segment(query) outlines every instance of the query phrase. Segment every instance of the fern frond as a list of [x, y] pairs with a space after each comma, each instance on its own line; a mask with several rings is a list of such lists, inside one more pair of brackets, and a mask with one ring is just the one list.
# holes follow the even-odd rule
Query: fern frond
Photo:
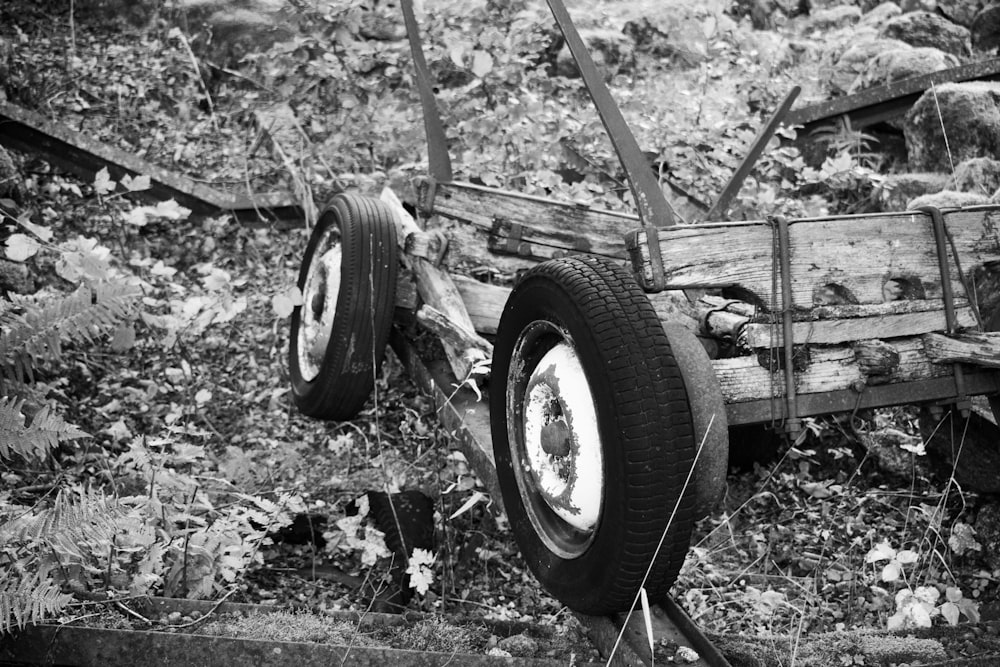
[[59, 587], [48, 580], [39, 576], [2, 574], [0, 578], [0, 637], [16, 628], [20, 629], [30, 624], [36, 623], [63, 610], [73, 599], [71, 595], [62, 593]]
[[62, 357], [63, 344], [78, 342], [93, 343], [98, 336], [111, 330], [131, 315], [135, 304], [142, 294], [139, 286], [121, 282], [110, 282], [81, 287], [71, 295], [41, 299], [30, 297], [19, 297], [12, 303], [20, 313], [8, 308], [0, 316], [0, 325], [4, 326], [0, 338], [0, 357], [3, 361], [8, 376], [20, 382], [31, 378], [34, 365], [40, 361], [56, 361]]
[[25, 426], [24, 416], [21, 411], [24, 401], [8, 397], [0, 397], [0, 459], [9, 458], [12, 453], [27, 459], [43, 460], [60, 442], [89, 436], [88, 434], [75, 426], [66, 422], [59, 416], [51, 413], [48, 406], [43, 407], [34, 417], [29, 425]]

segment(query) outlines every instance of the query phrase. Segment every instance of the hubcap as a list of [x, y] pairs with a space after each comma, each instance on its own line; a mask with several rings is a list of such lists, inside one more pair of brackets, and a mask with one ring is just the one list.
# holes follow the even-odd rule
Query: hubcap
[[342, 253], [339, 230], [332, 226], [323, 233], [310, 264], [303, 289], [303, 304], [301, 308], [301, 319], [298, 335], [298, 363], [304, 381], [313, 381], [319, 374], [330, 338], [340, 292]]
[[604, 480], [602, 447], [598, 429], [596, 407], [581, 363], [574, 347], [565, 335], [549, 323], [539, 322], [528, 326], [515, 347], [518, 358], [541, 357], [533, 367], [527, 364], [511, 371], [522, 376], [518, 387], [524, 387], [512, 399], [521, 403], [511, 407], [520, 418], [509, 438], [519, 488], [533, 526], [550, 550], [565, 558], [580, 556], [592, 540], [601, 513]]

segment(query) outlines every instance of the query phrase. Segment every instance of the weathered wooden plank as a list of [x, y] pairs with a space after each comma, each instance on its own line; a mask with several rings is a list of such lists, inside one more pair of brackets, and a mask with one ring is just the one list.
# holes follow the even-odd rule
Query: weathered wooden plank
[[948, 334], [932, 333], [923, 337], [924, 349], [931, 361], [935, 363], [953, 363], [958, 362], [993, 368], [1000, 368], [1000, 332], [987, 332], [985, 333], [970, 333]]
[[433, 199], [429, 212], [454, 220], [470, 223], [493, 237], [490, 243], [493, 252], [506, 252], [546, 259], [566, 252], [580, 252], [622, 259], [626, 257], [623, 234], [641, 226], [638, 217], [634, 215], [598, 209], [463, 183], [435, 184]]
[[262, 220], [277, 219], [281, 228], [297, 227], [303, 225], [303, 209], [285, 193], [243, 194], [223, 192], [186, 176], [163, 168], [132, 154], [95, 140], [87, 134], [13, 104], [0, 101], [0, 144], [17, 151], [40, 155], [54, 165], [87, 180], [92, 180], [95, 174], [103, 168], [107, 168], [112, 178], [119, 181], [124, 175], [151, 177], [151, 188], [131, 194], [139, 198], [156, 201], [172, 198], [197, 213], [212, 214], [227, 210], [243, 222], [254, 223]]
[[452, 278], [463, 300], [476, 331], [487, 334], [496, 334], [499, 319], [511, 290], [509, 287], [487, 284], [465, 276], [453, 275]]
[[[921, 212], [900, 213], [807, 219], [789, 222], [793, 305], [805, 309], [829, 303], [830, 295], [847, 303], [870, 304], [902, 299], [938, 299], [943, 294], [930, 216]], [[659, 242], [668, 289], [735, 286], [745, 289], [764, 308], [781, 302], [775, 288], [774, 235], [770, 223], [760, 221], [681, 226], [659, 231]], [[1000, 220], [1000, 207], [984, 207], [946, 213], [946, 225], [954, 240], [966, 276], [986, 262], [1000, 260], [1000, 246], [997, 231]], [[653, 281], [645, 231], [639, 230], [633, 234], [632, 265], [646, 285]], [[952, 258], [949, 276], [955, 295], [965, 294]]]
[[[942, 306], [940, 310], [878, 315], [866, 317], [829, 320], [818, 320], [793, 323], [793, 340], [795, 344], [834, 344], [872, 338], [887, 338], [918, 335], [946, 329], [945, 313]], [[746, 326], [747, 343], [750, 348], [774, 348], [784, 344], [780, 324], [751, 323]], [[957, 323], [959, 327], [974, 327], [977, 322], [971, 308], [966, 307], [956, 310]]]
[[[416, 291], [425, 304], [444, 315], [444, 319], [438, 323], [446, 322], [458, 332], [474, 337], [475, 327], [466, 310], [464, 302], [448, 272], [421, 256], [411, 256], [411, 267], [416, 284]], [[493, 349], [491, 344], [482, 339], [473, 347], [464, 346], [464, 337], [443, 337], [442, 343], [449, 362], [456, 376], [464, 379], [470, 377], [474, 364], [481, 359], [491, 357], [484, 351]], [[393, 211], [404, 245], [406, 237], [422, 233], [391, 188], [384, 188], [379, 198]]]
[[[865, 387], [866, 377], [858, 364], [854, 348], [848, 345], [809, 348], [808, 364], [805, 369], [796, 373], [796, 388], [799, 395]], [[784, 376], [781, 370], [771, 372], [760, 365], [757, 355], [715, 360], [713, 364], [726, 404], [784, 396]], [[953, 373], [949, 366], [932, 363], [924, 351], [924, 345], [921, 336], [888, 340], [899, 356], [899, 364], [889, 373], [880, 377], [880, 382], [895, 383], [947, 376]]]
[[473, 329], [468, 329], [454, 321], [445, 314], [430, 306], [423, 304], [416, 313], [417, 322], [425, 328], [438, 336], [445, 347], [465, 351], [466, 356], [470, 355], [477, 361], [484, 359], [488, 360], [492, 358], [493, 346], [477, 335]]

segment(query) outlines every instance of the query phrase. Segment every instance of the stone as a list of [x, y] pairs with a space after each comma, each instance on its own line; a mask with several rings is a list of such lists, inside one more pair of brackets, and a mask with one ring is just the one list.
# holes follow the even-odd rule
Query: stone
[[514, 657], [529, 658], [535, 657], [539, 650], [539, 641], [523, 633], [500, 639], [497, 643], [498, 648], [505, 651], [510, 655]]
[[[862, 73], [866, 71], [869, 62], [881, 53], [893, 50], [904, 50], [913, 48], [903, 42], [897, 40], [883, 39], [871, 37], [858, 39], [839, 54], [834, 60], [832, 65], [826, 69], [829, 73], [826, 83], [831, 92], [838, 93], [846, 93]], [[834, 55], [830, 53], [827, 57]]]
[[982, 545], [981, 553], [989, 561], [991, 570], [1000, 569], [1000, 502], [994, 500], [984, 504], [980, 509], [973, 524], [976, 534], [977, 541]]
[[901, 15], [887, 22], [881, 30], [881, 37], [900, 40], [916, 47], [933, 47], [959, 57], [970, 54], [970, 30], [955, 24], [935, 13], [924, 11], [918, 11]]
[[[635, 50], [632, 41], [622, 32], [601, 28], [580, 28], [580, 36], [590, 53], [598, 69], [607, 80], [619, 73], [630, 71], [635, 66]], [[569, 77], [580, 77], [579, 71], [567, 46], [562, 48], [557, 58], [556, 69], [558, 74]]]
[[861, 19], [862, 13], [859, 7], [852, 5], [842, 5], [814, 12], [805, 23], [805, 31], [828, 31], [853, 25]]
[[4, 147], [0, 146], [0, 199], [8, 199], [13, 200], [17, 205], [23, 202], [24, 186], [21, 174], [10, 155]]
[[990, 197], [982, 194], [969, 192], [962, 192], [951, 190], [943, 190], [936, 193], [923, 195], [915, 198], [907, 203], [906, 210], [912, 210], [925, 206], [931, 206], [942, 209], [949, 208], [958, 208], [968, 206], [984, 205], [990, 203]]
[[884, 85], [907, 78], [931, 73], [940, 70], [958, 66], [960, 62], [956, 56], [932, 47], [907, 47], [887, 50], [880, 53], [868, 61], [865, 69], [855, 80], [848, 90], [851, 94], [867, 88]]
[[953, 175], [948, 181], [947, 189], [968, 192], [991, 195], [1000, 188], [1000, 161], [989, 157], [980, 157], [966, 160], [957, 165]]
[[947, 412], [940, 421], [928, 416], [928, 410], [922, 410], [918, 422], [926, 446], [928, 462], [940, 478], [947, 479], [953, 476], [963, 490], [980, 493], [1000, 493], [1000, 476], [996, 473], [1000, 468], [1000, 430], [997, 425], [976, 411], [970, 413], [968, 420], [953, 412]]
[[975, 16], [970, 27], [972, 46], [976, 49], [982, 51], [996, 50], [1000, 45], [1000, 4], [985, 8]]
[[891, 2], [883, 2], [870, 10], [861, 17], [858, 25], [862, 27], [868, 27], [881, 28], [885, 23], [903, 13], [898, 4]]
[[37, 289], [34, 281], [29, 272], [27, 265], [21, 262], [14, 262], [0, 257], [0, 292], [6, 294], [10, 293], [26, 295], [34, 293]]
[[924, 93], [905, 116], [904, 131], [910, 170], [951, 171], [952, 165], [971, 158], [997, 155], [1000, 151], [1000, 83], [975, 81], [970, 82], [942, 84]]
[[881, 210], [886, 212], [907, 210], [909, 202], [918, 197], [939, 192], [945, 188], [949, 177], [943, 173], [902, 173], [887, 175], [884, 180], [881, 195]]
[[193, 28], [204, 25], [204, 30], [192, 40], [192, 48], [199, 54], [222, 66], [234, 66], [248, 53], [268, 48], [276, 42], [290, 39], [295, 32], [282, 20], [281, 14], [284, 4], [279, 0], [179, 0], [178, 7], [182, 12], [184, 22]]
[[970, 29], [978, 13], [982, 10], [985, 3], [981, 0], [936, 0], [936, 5], [935, 10], [954, 23]]

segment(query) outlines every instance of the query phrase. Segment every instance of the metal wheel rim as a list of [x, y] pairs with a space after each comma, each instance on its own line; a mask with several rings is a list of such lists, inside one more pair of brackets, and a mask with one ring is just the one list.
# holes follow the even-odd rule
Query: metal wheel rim
[[331, 225], [323, 232], [309, 265], [302, 291], [303, 300], [297, 345], [299, 370], [304, 380], [310, 382], [316, 379], [320, 372], [332, 331], [341, 284], [341, 270], [343, 253], [339, 230]]
[[581, 556], [593, 541], [600, 518], [604, 494], [603, 448], [598, 429], [595, 402], [575, 348], [568, 334], [550, 322], [536, 321], [524, 329], [515, 345], [508, 383], [513, 389], [508, 396], [508, 440], [519, 493], [534, 530], [550, 551], [567, 559]]

